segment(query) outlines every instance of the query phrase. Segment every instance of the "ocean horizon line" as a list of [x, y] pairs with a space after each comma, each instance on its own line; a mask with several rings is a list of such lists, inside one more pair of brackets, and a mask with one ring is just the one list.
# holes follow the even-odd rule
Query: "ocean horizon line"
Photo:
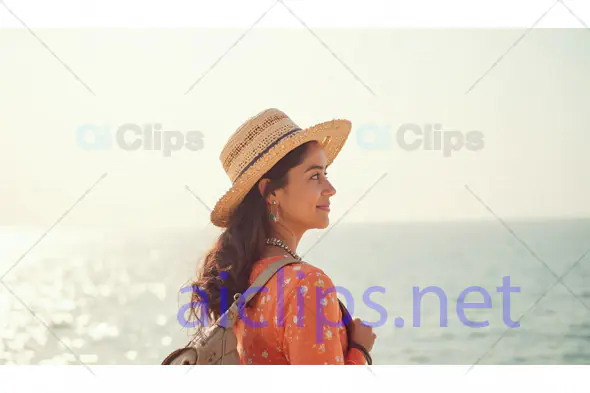
[[[83, 225], [62, 223], [51, 230], [64, 229], [68, 231], [79, 230], [93, 232], [97, 232], [109, 230], [116, 232], [131, 230], [140, 233], [144, 233], [149, 232], [153, 233], [169, 231], [183, 231], [192, 230], [197, 231], [222, 230], [222, 228], [218, 228], [209, 223], [194, 226], [180, 225], [176, 226], [170, 225], [165, 225], [157, 227], [150, 227], [135, 225], [120, 226], [118, 225]], [[481, 217], [475, 218], [466, 218], [435, 220], [400, 220], [366, 221], [348, 221], [344, 220], [336, 224], [336, 220], [331, 226], [335, 225], [348, 227], [353, 226], [372, 224], [376, 226], [399, 225], [442, 225], [465, 224], [481, 224], [498, 222], [498, 219], [494, 217], [485, 218]], [[590, 217], [574, 217], [566, 216], [562, 217], [554, 216], [539, 216], [535, 217], [517, 216], [510, 217], [500, 217], [504, 222], [522, 224], [539, 224], [555, 222], [581, 222], [590, 221]], [[26, 224], [22, 225], [16, 224], [0, 224], [0, 234], [4, 231], [45, 231], [49, 229], [51, 225], [44, 226], [40, 225]]]

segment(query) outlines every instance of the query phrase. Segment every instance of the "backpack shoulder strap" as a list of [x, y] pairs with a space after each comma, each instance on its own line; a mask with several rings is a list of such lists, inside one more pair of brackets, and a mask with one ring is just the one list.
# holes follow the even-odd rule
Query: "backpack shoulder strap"
[[290, 257], [285, 257], [275, 261], [265, 268], [257, 277], [249, 288], [243, 293], [247, 294], [245, 299], [241, 299], [243, 295], [239, 298], [235, 299], [233, 303], [226, 312], [220, 319], [221, 320], [227, 317], [227, 327], [232, 327], [238, 315], [238, 310], [242, 301], [244, 308], [248, 303], [262, 288], [273, 276], [278, 270], [287, 265], [295, 263], [306, 263], [306, 262]]
[[[246, 297], [244, 305], [246, 305], [274, 275], [279, 270], [283, 267], [290, 264], [295, 263], [306, 263], [298, 260], [292, 257], [285, 257], [275, 261], [265, 268], [257, 277], [249, 288], [248, 287], [249, 292]], [[256, 290], [252, 290], [252, 288], [256, 288]]]

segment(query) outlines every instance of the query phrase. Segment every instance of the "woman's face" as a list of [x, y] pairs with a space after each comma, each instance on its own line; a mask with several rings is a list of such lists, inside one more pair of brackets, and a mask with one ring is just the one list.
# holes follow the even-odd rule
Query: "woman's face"
[[[323, 229], [329, 225], [329, 211], [330, 197], [336, 193], [335, 189], [326, 177], [327, 156], [319, 143], [309, 143], [302, 163], [288, 171], [288, 183], [286, 187], [276, 192], [279, 209], [279, 220], [289, 228], [302, 233], [306, 230], [317, 228]], [[273, 206], [272, 211], [277, 211]]]

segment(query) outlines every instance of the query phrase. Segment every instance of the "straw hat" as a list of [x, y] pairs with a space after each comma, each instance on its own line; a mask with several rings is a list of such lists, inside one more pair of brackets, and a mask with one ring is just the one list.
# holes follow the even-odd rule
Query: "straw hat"
[[325, 151], [327, 158], [327, 165], [331, 164], [345, 143], [351, 130], [351, 121], [338, 119], [320, 123], [307, 128], [302, 129], [296, 124], [283, 112], [274, 108], [263, 111], [245, 121], [228, 140], [221, 153], [220, 160], [224, 169], [232, 184], [230, 188], [217, 202], [211, 213], [211, 222], [217, 227], [227, 227], [230, 216], [246, 195], [265, 173], [290, 151], [307, 142], [315, 140], [319, 142]]

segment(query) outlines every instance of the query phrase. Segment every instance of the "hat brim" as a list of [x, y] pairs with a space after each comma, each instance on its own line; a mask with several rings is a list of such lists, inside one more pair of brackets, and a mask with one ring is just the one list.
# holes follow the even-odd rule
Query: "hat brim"
[[337, 119], [316, 124], [300, 131], [280, 141], [277, 145], [272, 147], [268, 152], [244, 172], [217, 202], [210, 216], [211, 221], [216, 227], [226, 228], [232, 213], [251, 189], [261, 178], [270, 169], [289, 152], [301, 145], [310, 141], [318, 141], [325, 151], [328, 165], [332, 163], [346, 142], [351, 130], [351, 121], [342, 119]]

